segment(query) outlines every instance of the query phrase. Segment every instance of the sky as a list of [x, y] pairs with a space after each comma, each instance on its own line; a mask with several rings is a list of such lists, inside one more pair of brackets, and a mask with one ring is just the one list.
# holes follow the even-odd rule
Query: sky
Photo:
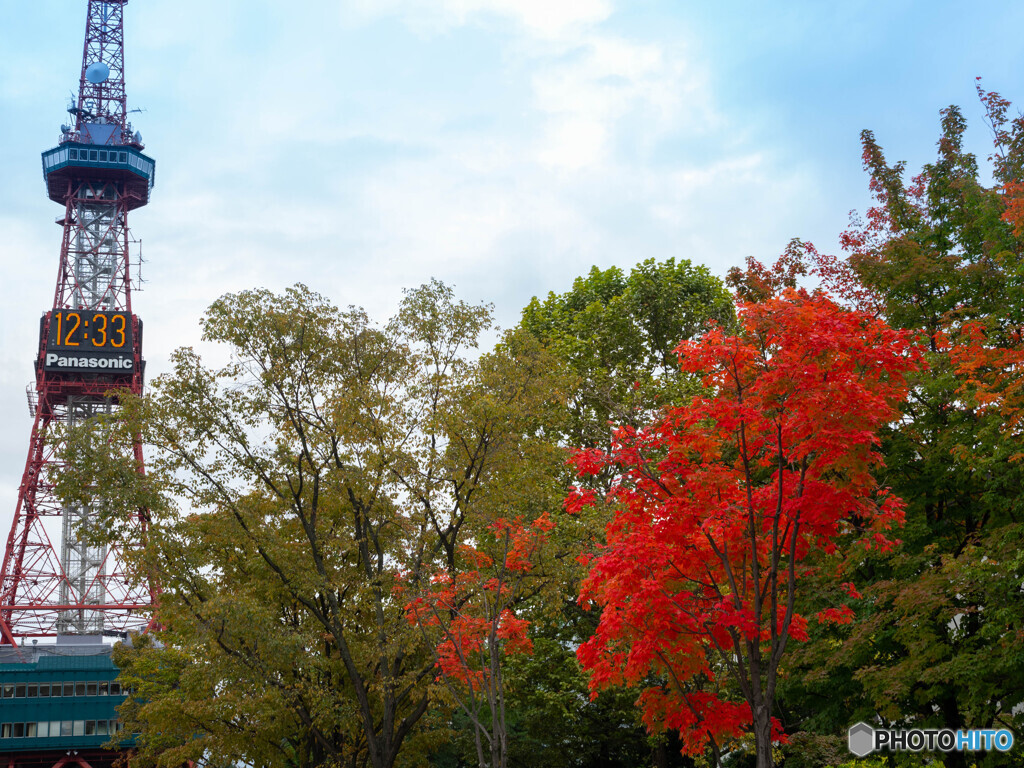
[[[720, 276], [749, 256], [771, 261], [796, 236], [832, 253], [853, 209], [864, 211], [870, 200], [860, 157], [860, 131], [872, 129], [889, 157], [915, 169], [934, 159], [940, 109], [958, 103], [970, 122], [968, 146], [985, 159], [991, 142], [974, 89], [976, 82], [1024, 104], [1024, 3], [989, 0], [790, 0], [786, 2], [653, 0], [134, 0], [125, 9], [126, 77], [131, 117], [158, 166], [151, 204], [129, 216], [145, 261], [133, 309], [144, 321], [148, 377], [163, 372], [174, 347], [201, 346], [198, 322], [206, 306], [225, 292], [303, 282], [341, 306], [360, 305], [382, 323], [395, 310], [404, 289], [440, 278], [466, 301], [493, 303], [498, 325], [510, 328], [532, 296], [565, 291], [593, 266], [629, 268], [643, 259], [688, 259]], [[7, 299], [0, 331], [0, 532], [9, 530], [32, 426], [24, 394], [32, 376], [40, 315], [51, 307], [60, 245], [59, 208], [45, 196], [38, 153], [55, 145], [81, 65], [86, 0], [0, 0], [0, 277]]]

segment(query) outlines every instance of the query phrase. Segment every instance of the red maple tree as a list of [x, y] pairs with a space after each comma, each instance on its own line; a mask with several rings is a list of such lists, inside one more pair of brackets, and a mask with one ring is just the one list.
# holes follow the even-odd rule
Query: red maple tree
[[[772, 765], [771, 743], [783, 736], [771, 713], [777, 678], [788, 641], [806, 639], [807, 619], [796, 612], [797, 588], [812, 551], [832, 552], [855, 541], [867, 547], [892, 548], [889, 531], [902, 524], [903, 503], [878, 485], [871, 472], [881, 465], [877, 434], [881, 426], [898, 418], [898, 405], [908, 393], [904, 375], [920, 366], [921, 357], [912, 338], [866, 313], [842, 309], [826, 296], [791, 289], [759, 303], [740, 305], [740, 333], [731, 336], [719, 329], [677, 348], [683, 370], [700, 375], [709, 394], [673, 410], [643, 429], [620, 428], [611, 452], [581, 451], [573, 459], [581, 476], [613, 468], [620, 478], [608, 497], [617, 510], [607, 529], [607, 544], [593, 560], [580, 599], [603, 609], [597, 632], [577, 653], [589, 673], [592, 696], [615, 684], [645, 687], [640, 700], [648, 728], [678, 730], [685, 750], [695, 754], [753, 730], [759, 768]], [[841, 604], [818, 614], [818, 621], [850, 622], [851, 609]], [[566, 501], [570, 511], [593, 501], [593, 495], [580, 489]], [[742, 698], [725, 693], [727, 674]], [[860, 597], [851, 583], [842, 585], [851, 598]]]
[[1005, 208], [1001, 218], [1012, 226], [1017, 237], [1024, 237], [1024, 115], [1019, 114], [1011, 120], [1007, 115], [1011, 102], [993, 91], [986, 91], [981, 87], [980, 76], [976, 81], [976, 91], [985, 110], [988, 123], [993, 135], [994, 151], [989, 157], [996, 180], [1000, 183]]
[[[972, 321], [961, 325], [956, 342], [948, 345], [951, 360], [961, 381], [958, 392], [968, 404], [982, 413], [992, 410], [999, 414], [1002, 422], [1001, 430], [1003, 434], [1019, 437], [1024, 431], [1024, 329], [1012, 327], [998, 331], [986, 329], [982, 322]], [[1015, 452], [1009, 457], [1012, 462], [1024, 460], [1024, 449]]]
[[545, 512], [533, 521], [498, 519], [487, 528], [495, 536], [491, 554], [469, 545], [460, 548], [462, 559], [468, 567], [455, 575], [440, 570], [432, 579], [430, 589], [407, 604], [405, 610], [409, 621], [420, 628], [433, 645], [436, 658], [437, 678], [474, 725], [474, 737], [480, 768], [506, 768], [508, 756], [508, 744], [502, 664], [506, 656], [532, 652], [532, 643], [528, 636], [529, 620], [515, 615], [514, 608], [536, 584], [537, 570], [543, 545], [556, 525]]

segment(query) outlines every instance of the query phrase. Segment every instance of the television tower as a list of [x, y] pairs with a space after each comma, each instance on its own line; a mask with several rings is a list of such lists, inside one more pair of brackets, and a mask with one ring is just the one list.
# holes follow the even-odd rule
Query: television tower
[[[148, 203], [154, 180], [155, 162], [143, 153], [141, 135], [128, 122], [124, 76], [123, 10], [128, 0], [89, 0], [78, 99], [67, 109], [73, 120], [62, 126], [58, 146], [41, 154], [48, 197], [62, 206], [62, 237], [53, 306], [41, 318], [35, 365], [35, 388], [29, 399], [35, 418], [17, 504], [0, 575], [0, 646], [23, 644], [25, 639], [77, 635], [121, 634], [147, 628], [154, 598], [149, 584], [138, 584], [125, 570], [122, 553], [140, 544], [146, 521], [140, 511], [133, 536], [114, 545], [98, 545], [88, 532], [100, 524], [101, 495], [89, 505], [63, 505], [54, 492], [54, 477], [62, 455], [60, 424], [75, 425], [117, 409], [116, 390], [127, 389], [138, 396], [143, 389], [142, 323], [133, 312], [127, 213]], [[143, 472], [141, 445], [134, 445], [134, 460]]]

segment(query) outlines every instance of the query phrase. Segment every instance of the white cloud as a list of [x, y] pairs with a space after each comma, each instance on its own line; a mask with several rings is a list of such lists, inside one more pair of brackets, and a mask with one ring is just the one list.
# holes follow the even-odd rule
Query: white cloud
[[612, 14], [611, 0], [352, 0], [348, 7], [363, 16], [402, 14], [418, 26], [440, 28], [450, 25], [462, 25], [489, 17], [507, 18], [520, 25], [532, 34], [542, 38], [558, 38], [577, 26], [602, 22]]
[[569, 116], [550, 121], [537, 152], [537, 158], [543, 164], [553, 168], [569, 171], [578, 171], [595, 165], [605, 159], [608, 141], [608, 132], [603, 121], [583, 116]]
[[392, 17], [409, 27], [439, 34], [449, 29], [497, 17], [514, 23], [510, 30], [519, 36], [504, 44], [518, 76], [525, 74], [532, 88], [533, 143], [528, 160], [552, 169], [571, 172], [605, 165], [613, 160], [614, 145], [621, 137], [621, 123], [630, 123], [629, 142], [648, 152], [662, 136], [683, 129], [705, 131], [721, 122], [714, 112], [705, 79], [681, 42], [641, 42], [607, 32], [605, 23], [614, 13], [611, 0], [374, 0], [352, 0], [345, 8], [363, 17]]
[[607, 36], [588, 35], [579, 41], [558, 66], [543, 69], [534, 79], [539, 107], [550, 112], [584, 112], [599, 117], [615, 116], [622, 113], [637, 98], [659, 101], [665, 96], [664, 89], [666, 78], [675, 79], [679, 67], [671, 65], [659, 44], [636, 44], [623, 39]]
[[441, 4], [463, 21], [476, 14], [490, 13], [515, 19], [529, 30], [545, 37], [554, 37], [579, 24], [593, 24], [604, 20], [611, 14], [611, 4], [606, 0], [528, 0], [445, 0]]
[[684, 130], [704, 130], [718, 120], [709, 108], [701, 75], [681, 49], [670, 50], [660, 44], [634, 42], [620, 37], [591, 33], [584, 36], [563, 55], [547, 66], [539, 67], [533, 79], [537, 109], [549, 116], [538, 154], [544, 164], [571, 169], [608, 160], [609, 144], [616, 139], [620, 123], [629, 120], [631, 132], [629, 142], [646, 151], [664, 134]]

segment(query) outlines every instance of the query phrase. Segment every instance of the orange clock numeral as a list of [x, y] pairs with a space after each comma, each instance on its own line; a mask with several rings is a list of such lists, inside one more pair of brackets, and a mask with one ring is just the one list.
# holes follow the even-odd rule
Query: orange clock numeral
[[119, 348], [124, 346], [126, 341], [126, 328], [127, 322], [125, 316], [119, 314], [113, 316], [111, 319], [115, 326], [114, 334], [114, 338], [111, 342], [112, 346]]
[[[100, 347], [105, 346], [107, 342], [107, 334], [106, 330], [107, 324], [107, 316], [98, 313], [93, 316], [92, 321], [94, 324], [94, 335], [92, 339], [93, 346]], [[97, 335], [102, 335], [102, 340], [97, 341]]]
[[67, 314], [67, 319], [74, 318], [74, 325], [68, 332], [63, 343], [67, 346], [77, 346], [80, 344], [76, 341], [72, 341], [72, 338], [80, 326], [81, 319], [78, 313], [72, 312]]

